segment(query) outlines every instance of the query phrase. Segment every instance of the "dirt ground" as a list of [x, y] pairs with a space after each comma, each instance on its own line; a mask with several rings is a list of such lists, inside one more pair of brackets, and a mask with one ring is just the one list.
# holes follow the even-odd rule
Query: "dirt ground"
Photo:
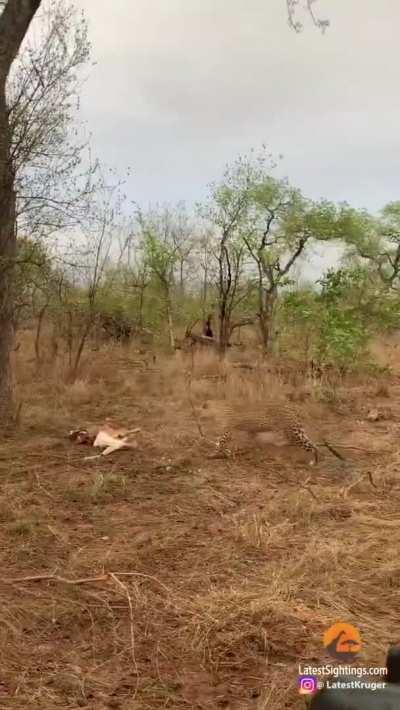
[[[154, 710], [161, 708], [189, 709], [276, 710], [305, 707], [297, 692], [298, 664], [325, 662], [321, 635], [336, 620], [355, 624], [364, 639], [359, 664], [383, 666], [387, 645], [400, 641], [400, 460], [398, 440], [400, 417], [400, 379], [392, 349], [391, 372], [334, 381], [311, 382], [295, 367], [253, 366], [253, 355], [238, 352], [224, 368], [210, 355], [149, 358], [135, 351], [115, 347], [87, 354], [79, 381], [66, 385], [60, 368], [43, 367], [39, 373], [24, 346], [17, 354], [18, 397], [22, 403], [20, 426], [0, 446], [0, 552], [1, 556], [0, 669], [0, 708]], [[244, 409], [251, 403], [266, 401], [278, 393], [294, 399], [303, 412], [308, 429], [319, 442], [326, 437], [346, 459], [343, 463], [323, 448], [320, 463], [312, 469], [300, 451], [260, 447], [240, 449], [233, 458], [210, 458], [218, 434], [217, 403], [229, 401]], [[140, 427], [136, 448], [85, 461], [93, 451], [68, 440], [69, 429], [101, 425], [107, 416], [128, 427]]]

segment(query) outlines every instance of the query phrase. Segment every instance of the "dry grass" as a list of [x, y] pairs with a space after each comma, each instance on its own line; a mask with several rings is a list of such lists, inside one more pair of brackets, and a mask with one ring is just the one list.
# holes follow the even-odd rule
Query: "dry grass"
[[[235, 367], [240, 363], [253, 364], [250, 354], [231, 355], [225, 366], [208, 353], [157, 358], [157, 362], [128, 350], [110, 348], [87, 355], [77, 383], [65, 385], [63, 365], [46, 367], [35, 377], [35, 363], [28, 361], [28, 341], [17, 355], [18, 395], [23, 401], [21, 426], [0, 450], [0, 551], [2, 566], [0, 628], [0, 706], [5, 708], [153, 710], [157, 708], [263, 710], [303, 707], [296, 690], [298, 663], [323, 660], [322, 632], [337, 619], [352, 622], [360, 628], [364, 641], [361, 663], [382, 665], [388, 643], [395, 641], [400, 577], [397, 430], [400, 413], [396, 375], [356, 381], [335, 381], [335, 398], [323, 397], [318, 387], [305, 380], [295, 385], [283, 366], [257, 364], [253, 369]], [[295, 398], [300, 388], [305, 393], [300, 402], [309, 425], [332, 441], [361, 449], [342, 449], [348, 461], [342, 466], [327, 452], [315, 471], [289, 455], [279, 458], [260, 448], [228, 460], [210, 460], [208, 439], [218, 438], [216, 413], [221, 402], [229, 401], [243, 408], [277, 395]], [[130, 427], [142, 427], [138, 450], [119, 452], [109, 458], [84, 461], [87, 449], [71, 444], [65, 436], [70, 428], [99, 424], [108, 416]], [[362, 412], [382, 403], [391, 410], [391, 418], [369, 423]], [[55, 575], [58, 579], [22, 580], [35, 575]]]

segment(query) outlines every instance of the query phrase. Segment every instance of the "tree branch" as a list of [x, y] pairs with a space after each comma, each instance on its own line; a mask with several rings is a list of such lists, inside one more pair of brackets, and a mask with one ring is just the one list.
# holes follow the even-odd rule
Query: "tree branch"
[[294, 263], [303, 251], [306, 244], [309, 238], [309, 235], [305, 235], [299, 239], [298, 245], [296, 249], [283, 268], [279, 267], [279, 261], [277, 270], [280, 278], [286, 275], [291, 268]]
[[[297, 12], [297, 7], [299, 4], [299, 0], [286, 0], [289, 26], [296, 32], [298, 33], [303, 30], [303, 24], [296, 18]], [[315, 13], [312, 6], [317, 0], [306, 0], [306, 8], [314, 24], [323, 34], [330, 25], [330, 21], [327, 19], [320, 19]]]

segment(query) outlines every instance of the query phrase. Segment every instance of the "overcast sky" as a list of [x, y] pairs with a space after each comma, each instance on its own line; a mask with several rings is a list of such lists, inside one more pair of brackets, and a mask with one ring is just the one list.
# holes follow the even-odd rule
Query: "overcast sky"
[[280, 171], [309, 196], [343, 200], [375, 210], [390, 200], [400, 198], [399, 168], [400, 148], [400, 48], [398, 34], [400, 15], [400, 0], [321, 0], [316, 4], [322, 17], [330, 17], [331, 27], [324, 36], [307, 21], [303, 34], [297, 35], [287, 27], [286, 0], [114, 0], [110, 1], [79, 0], [87, 15], [96, 64], [85, 87], [82, 99], [83, 111], [93, 135], [94, 150], [107, 162], [121, 171], [129, 165], [134, 172], [129, 184], [130, 196], [142, 203], [185, 200], [190, 203], [204, 196], [207, 184], [221, 174], [225, 163], [240, 153], [265, 142], [274, 154], [283, 153]]

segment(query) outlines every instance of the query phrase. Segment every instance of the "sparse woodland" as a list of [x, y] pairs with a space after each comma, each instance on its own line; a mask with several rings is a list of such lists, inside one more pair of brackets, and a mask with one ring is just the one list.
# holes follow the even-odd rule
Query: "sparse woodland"
[[[363, 664], [381, 666], [397, 623], [399, 563], [398, 470], [400, 279], [400, 197], [374, 214], [327, 200], [314, 201], [280, 175], [279, 162], [265, 145], [233, 158], [199, 204], [138, 204], [129, 190], [129, 173], [118, 175], [97, 160], [88, 129], [80, 119], [79, 95], [92, 58], [86, 18], [67, 0], [7, 0], [0, 3], [0, 421], [4, 434], [0, 449], [0, 558], [2, 563], [0, 645], [0, 704], [1, 708], [180, 709], [278, 710], [304, 707], [296, 688], [298, 664], [321, 658], [321, 634], [339, 617], [359, 627], [365, 642]], [[299, 405], [316, 442], [330, 441], [344, 456], [338, 461], [324, 448], [322, 462], [313, 471], [291, 452], [250, 449], [228, 460], [209, 457], [218, 432], [218, 408], [227, 403], [243, 411], [277, 395]], [[90, 461], [85, 448], [68, 441], [69, 430], [101, 425], [108, 418], [138, 432], [136, 447]], [[307, 19], [323, 32], [329, 25], [312, 0], [302, 9], [296, 0], [281, 1], [293, 29], [300, 32]], [[309, 263], [328, 250], [333, 262], [313, 280], [307, 277]]]
[[[209, 201], [191, 213], [183, 206], [156, 206], [146, 213], [138, 207], [133, 214], [124, 215], [118, 188], [97, 187], [87, 215], [67, 238], [37, 240], [31, 234], [18, 237], [19, 255], [16, 266], [16, 305], [14, 318], [17, 331], [32, 331], [38, 364], [67, 351], [69, 370], [66, 375], [78, 376], [81, 357], [88, 347], [112, 339], [125, 344], [137, 341], [172, 353], [185, 344], [185, 334], [201, 334], [210, 314], [215, 347], [223, 356], [229, 346], [246, 341], [260, 353], [287, 356], [304, 364], [314, 362], [320, 367], [358, 368], [374, 364], [367, 346], [374, 337], [395, 331], [399, 328], [400, 202], [386, 205], [378, 217], [355, 211], [350, 206], [310, 201], [286, 182], [275, 178], [269, 158], [252, 156], [241, 158], [230, 167], [220, 183], [211, 187]], [[301, 275], [315, 247], [334, 242], [339, 254], [338, 264], [328, 269], [314, 284]]]
[[[287, 180], [277, 178], [277, 163], [264, 147], [232, 160], [222, 177], [209, 187], [208, 199], [195, 207], [176, 205], [155, 205], [146, 211], [124, 192], [127, 176], [115, 176], [95, 159], [79, 117], [80, 83], [90, 64], [90, 46], [85, 20], [72, 6], [54, 1], [43, 5], [39, 32], [27, 37], [20, 54], [10, 68], [6, 86], [9, 146], [15, 201], [15, 261], [4, 270], [5, 317], [9, 324], [3, 328], [5, 401], [10, 394], [7, 352], [13, 349], [12, 333], [31, 330], [37, 364], [66, 353], [65, 378], [77, 378], [81, 359], [88, 347], [110, 337], [126, 343], [137, 338], [171, 352], [182, 346], [186, 335], [201, 335], [209, 317], [215, 346], [222, 358], [231, 344], [248, 340], [265, 355], [275, 353], [322, 367], [372, 365], [367, 346], [373, 336], [398, 329], [398, 286], [400, 230], [400, 202], [384, 206], [378, 216], [354, 210], [350, 205], [311, 200]], [[305, 268], [315, 249], [333, 245], [337, 248], [336, 264], [314, 282], [307, 281]], [[287, 3], [293, 29], [301, 30], [295, 3]], [[312, 2], [307, 6], [315, 23], [323, 30], [327, 22], [316, 19]]]

